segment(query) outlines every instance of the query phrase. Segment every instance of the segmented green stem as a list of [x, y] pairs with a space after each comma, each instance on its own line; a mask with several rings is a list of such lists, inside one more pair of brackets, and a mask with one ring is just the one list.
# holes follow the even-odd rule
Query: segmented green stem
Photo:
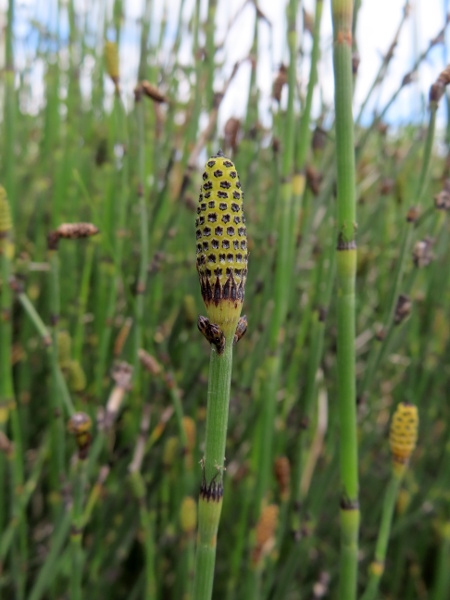
[[257, 464], [256, 468], [258, 475], [256, 480], [255, 503], [256, 517], [258, 516], [262, 500], [268, 486], [272, 461], [272, 454], [276, 408], [276, 393], [278, 385], [281, 361], [280, 342], [280, 334], [286, 316], [289, 294], [289, 280], [290, 276], [289, 261], [291, 242], [289, 238], [292, 200], [292, 175], [294, 144], [294, 99], [296, 79], [296, 49], [297, 45], [296, 22], [296, 12], [297, 4], [294, 0], [290, 0], [288, 8], [288, 39], [290, 59], [288, 80], [289, 86], [282, 169], [281, 202], [280, 227], [278, 239], [278, 247], [274, 289], [274, 307], [269, 326], [269, 346], [270, 356], [266, 358], [265, 370], [270, 374], [268, 378], [268, 385], [264, 392], [264, 408], [261, 413]]
[[[15, 580], [16, 594], [19, 599], [24, 597], [25, 591], [25, 579], [22, 575], [22, 571], [26, 571], [27, 544], [26, 516], [19, 500], [24, 482], [22, 430], [14, 389], [11, 357], [12, 353], [12, 318], [13, 296], [10, 284], [12, 273], [12, 259], [14, 251], [11, 228], [0, 231], [0, 269], [2, 285], [0, 296], [0, 431], [5, 432], [8, 421], [10, 422], [14, 448], [12, 452], [12, 473], [11, 502], [13, 519], [18, 521], [19, 529], [19, 538], [18, 569], [13, 569]], [[3, 532], [7, 511], [6, 487], [3, 480], [6, 475], [5, 452], [1, 451], [0, 460], [0, 484], [2, 488], [0, 492], [0, 528]], [[2, 212], [2, 220], [8, 220], [9, 207], [4, 189], [0, 188], [0, 204]]]
[[356, 421], [355, 346], [355, 324], [356, 230], [355, 166], [352, 103], [352, 22], [353, 0], [332, 0], [332, 9], [334, 44], [333, 56], [335, 80], [335, 112], [337, 175], [337, 219], [338, 235], [336, 260], [338, 287], [337, 310], [337, 347], [338, 393], [340, 431], [340, 473], [342, 490], [341, 503], [341, 551], [339, 596], [341, 600], [351, 600], [356, 598], [359, 519], [358, 492], [358, 471]]
[[442, 524], [441, 532], [442, 538], [437, 560], [435, 576], [431, 600], [444, 600], [449, 597], [450, 587], [450, 572], [448, 567], [450, 560], [450, 521]]
[[139, 505], [139, 509], [140, 521], [144, 536], [145, 562], [145, 575], [146, 579], [144, 596], [145, 600], [150, 600], [156, 596], [156, 587], [157, 583], [154, 569], [155, 553], [154, 526], [152, 513], [148, 509], [146, 497], [147, 491], [143, 476], [138, 469], [130, 470], [129, 478], [132, 489]]
[[403, 478], [403, 473], [400, 475], [394, 471], [385, 494], [383, 506], [382, 517], [376, 547], [374, 561], [371, 566], [371, 571], [368, 585], [366, 590], [363, 595], [361, 600], [374, 600], [376, 597], [380, 580], [384, 569], [384, 565], [390, 534], [395, 504], [401, 482]]
[[48, 330], [34, 306], [28, 297], [24, 292], [18, 295], [18, 300], [40, 336], [45, 347], [54, 376], [58, 384], [62, 404], [66, 416], [70, 417], [75, 411], [65, 380], [58, 364], [57, 357], [54, 359], [55, 352], [52, 343], [51, 337]]
[[140, 242], [141, 246], [139, 271], [136, 292], [137, 296], [136, 301], [135, 349], [135, 354], [133, 358], [135, 370], [135, 382], [140, 390], [140, 380], [139, 376], [140, 368], [140, 363], [137, 357], [138, 350], [143, 347], [143, 326], [145, 294], [146, 290], [149, 247], [148, 238], [148, 220], [146, 200], [145, 171], [145, 150], [144, 127], [144, 117], [141, 97], [137, 97], [135, 106], [136, 110], [138, 145], [138, 172], [139, 178], [138, 189], [140, 224]]
[[51, 326], [52, 348], [51, 358], [52, 364], [52, 375], [51, 400], [49, 420], [51, 424], [52, 451], [51, 454], [51, 468], [54, 490], [58, 489], [63, 478], [65, 459], [65, 428], [63, 422], [62, 398], [59, 392], [58, 377], [59, 377], [58, 348], [58, 323], [60, 315], [60, 294], [59, 271], [59, 259], [57, 250], [52, 250], [49, 252], [50, 272], [50, 316]]
[[16, 196], [15, 156], [14, 147], [15, 142], [16, 118], [15, 75], [14, 69], [13, 44], [14, 0], [9, 0], [8, 7], [5, 42], [5, 64], [4, 79], [5, 83], [3, 133], [3, 146], [2, 167], [3, 183], [11, 202], [11, 208], [13, 216], [13, 221], [15, 224], [18, 211]]
[[87, 460], [78, 458], [74, 467], [73, 488], [72, 522], [70, 538], [72, 558], [71, 581], [71, 598], [74, 600], [81, 600], [83, 597], [82, 585], [83, 567], [83, 551], [82, 547], [83, 531], [82, 521], [83, 517], [83, 504], [84, 490], [87, 473]]
[[28, 600], [40, 600], [43, 596], [53, 580], [52, 576], [64, 545], [69, 535], [72, 517], [70, 511], [63, 511], [53, 533], [50, 551], [47, 555], [44, 563], [40, 570], [34, 585], [29, 594]]
[[221, 489], [225, 455], [225, 450], [228, 419], [232, 364], [233, 334], [230, 330], [226, 335], [226, 346], [222, 354], [218, 354], [214, 346], [211, 346], [207, 407], [206, 438], [204, 460], [204, 483], [199, 501], [198, 522], [198, 536], [193, 599], [198, 600], [209, 600], [212, 596], [217, 536], [222, 504], [221, 491], [217, 499], [208, 497], [208, 489], [211, 484], [217, 483]]

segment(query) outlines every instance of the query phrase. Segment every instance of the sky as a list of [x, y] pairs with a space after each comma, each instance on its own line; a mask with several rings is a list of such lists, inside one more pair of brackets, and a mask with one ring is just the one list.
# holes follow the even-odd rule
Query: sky
[[[405, 0], [362, 0], [357, 32], [360, 63], [354, 99], [354, 112], [356, 115], [372, 83], [384, 54], [390, 45], [402, 15]], [[418, 55], [443, 26], [447, 0], [414, 0], [411, 15], [404, 26], [395, 55], [382, 87], [365, 113], [365, 119], [369, 121], [373, 110], [383, 106], [398, 86]], [[261, 98], [260, 108], [263, 119], [269, 119], [272, 84], [280, 63], [287, 60], [285, 1], [275, 0], [259, 0], [259, 7], [271, 23], [271, 27], [261, 21], [259, 30], [260, 40], [257, 80]], [[225, 45], [216, 58], [224, 63], [223, 79], [217, 78], [216, 85], [218, 91], [236, 62], [248, 56], [251, 45], [255, 14], [253, 6], [243, 0], [219, 0], [216, 21], [216, 43], [226, 39]], [[401, 92], [399, 99], [389, 112], [388, 119], [391, 123], [402, 124], [412, 121], [422, 122], [426, 116], [428, 89], [444, 66], [446, 59], [444, 47], [440, 45], [431, 52], [428, 60], [421, 65], [416, 82]], [[57, 0], [16, 0], [16, 58], [19, 69], [33, 53], [37, 38], [30, 24], [31, 20], [43, 23], [54, 29]], [[124, 0], [125, 18], [121, 49], [121, 72], [127, 100], [131, 105], [138, 61], [139, 21], [143, 11], [144, 0]], [[321, 59], [319, 71], [320, 88], [314, 98], [313, 112], [317, 117], [322, 101], [332, 107], [333, 90], [331, 1], [324, 0], [321, 34]], [[223, 126], [229, 116], [242, 117], [245, 111], [250, 70], [248, 61], [239, 70], [223, 101], [219, 116], [219, 128]], [[153, 0], [152, 35], [156, 36], [165, 9], [168, 20], [166, 49], [170, 48], [177, 18], [180, 0]], [[77, 12], [89, 21], [95, 43], [95, 25], [98, 21], [97, 12], [90, 7], [101, 5], [90, 0], [75, 0]], [[43, 64], [35, 63], [33, 73], [36, 102], [43, 103]], [[299, 66], [298, 77], [302, 91], [306, 92], [309, 70], [309, 62], [307, 56]], [[186, 29], [196, 0], [185, 0], [183, 15]], [[82, 66], [85, 93], [89, 94], [89, 75], [93, 66], [88, 62]], [[0, 25], [4, 25], [7, 0], [0, 0]], [[314, 13], [315, 0], [304, 0], [303, 7], [309, 12]], [[181, 49], [181, 55], [189, 56], [189, 35]], [[309, 52], [311, 45], [311, 38], [306, 34], [303, 47]], [[439, 121], [444, 124], [446, 117], [444, 106], [440, 107]], [[67, 20], [63, 17], [59, 24], [61, 33], [67, 30]], [[202, 16], [206, 18], [207, 1], [202, 0]], [[110, 8], [113, 0], [101, 0]], [[163, 54], [158, 60], [166, 60]]]

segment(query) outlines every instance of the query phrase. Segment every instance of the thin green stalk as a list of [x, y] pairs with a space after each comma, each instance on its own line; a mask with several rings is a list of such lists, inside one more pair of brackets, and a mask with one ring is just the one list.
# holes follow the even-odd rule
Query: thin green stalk
[[[14, 254], [14, 247], [11, 237], [12, 224], [9, 206], [5, 190], [0, 187], [0, 260], [2, 288], [0, 298], [0, 428], [0, 432], [5, 434], [11, 408], [15, 403], [11, 364], [12, 328], [11, 322], [12, 316], [12, 292], [9, 284], [11, 267], [11, 260]], [[3, 530], [7, 518], [6, 479], [6, 457], [4, 452], [0, 452], [0, 529]]]
[[144, 596], [145, 600], [151, 600], [156, 597], [155, 550], [154, 511], [150, 511], [147, 505], [147, 487], [141, 472], [142, 462], [144, 457], [146, 441], [150, 425], [150, 404], [144, 406], [140, 423], [140, 432], [136, 445], [132, 461], [129, 467], [129, 480], [134, 495], [138, 503], [139, 507], [140, 522], [144, 537], [145, 567], [146, 580]]
[[313, 41], [313, 45], [311, 53], [311, 61], [307, 92], [304, 109], [300, 121], [297, 144], [295, 151], [295, 173], [292, 184], [293, 197], [292, 204], [292, 213], [290, 238], [291, 242], [291, 253], [290, 264], [294, 258], [296, 236], [298, 225], [298, 221], [301, 208], [301, 202], [305, 188], [305, 177], [304, 170], [311, 138], [310, 123], [313, 95], [316, 87], [317, 79], [317, 66], [320, 53], [320, 32], [323, 4], [323, 0], [316, 0], [316, 5], [314, 21]]
[[[313, 314], [311, 326], [311, 345], [306, 376], [305, 391], [301, 399], [302, 413], [302, 420], [305, 427], [309, 429], [311, 424], [313, 411], [317, 394], [317, 374], [323, 354], [326, 325], [326, 318], [330, 302], [335, 275], [335, 266], [336, 252], [331, 244], [326, 274], [323, 278], [326, 285], [316, 301], [319, 305]], [[297, 461], [293, 483], [293, 500], [298, 504], [301, 500], [302, 493], [300, 482], [307, 455], [307, 446], [311, 441], [312, 437], [303, 432], [298, 436], [297, 455]]]
[[242, 563], [242, 558], [247, 540], [248, 517], [251, 506], [251, 491], [254, 485], [251, 477], [247, 477], [243, 483], [243, 487], [240, 504], [239, 519], [236, 529], [235, 541], [230, 559], [230, 569], [226, 596], [227, 600], [233, 600], [236, 596], [236, 590], [241, 579], [240, 575]]
[[296, 83], [296, 50], [297, 46], [296, 17], [297, 2], [290, 0], [288, 8], [288, 42], [290, 59], [288, 81], [289, 85], [287, 113], [285, 127], [284, 149], [282, 165], [281, 207], [274, 289], [274, 306], [269, 327], [269, 350], [271, 355], [267, 357], [264, 371], [270, 373], [267, 387], [264, 391], [264, 401], [265, 405], [261, 413], [261, 420], [259, 426], [259, 435], [258, 452], [255, 448], [256, 463], [254, 467], [257, 474], [255, 496], [255, 518], [259, 515], [261, 503], [269, 485], [270, 472], [272, 464], [272, 454], [276, 408], [276, 394], [278, 386], [281, 365], [280, 338], [281, 332], [286, 316], [289, 294], [289, 280], [291, 275], [289, 267], [289, 261], [291, 242], [289, 238], [292, 201], [292, 173], [294, 149], [294, 98]]
[[[31, 472], [27, 480], [24, 485], [19, 501], [19, 508], [20, 512], [25, 512], [31, 497], [38, 483], [39, 478], [41, 477], [44, 464], [48, 457], [49, 447], [49, 441], [47, 436], [39, 448], [38, 453]], [[6, 557], [13, 541], [19, 525], [19, 521], [14, 517], [3, 531], [0, 543], [0, 562], [4, 563]]]
[[383, 506], [382, 517], [376, 547], [374, 560], [371, 566], [369, 581], [361, 600], [375, 600], [377, 593], [380, 579], [383, 573], [386, 554], [389, 541], [390, 533], [397, 495], [403, 478], [404, 470], [400, 474], [394, 470], [385, 495]]
[[116, 161], [116, 167], [110, 182], [108, 203], [105, 210], [104, 221], [105, 249], [110, 242], [114, 250], [114, 266], [105, 261], [102, 263], [101, 288], [106, 297], [99, 298], [98, 307], [99, 317], [98, 321], [99, 329], [99, 354], [96, 375], [95, 390], [98, 397], [102, 395], [105, 372], [107, 368], [112, 330], [118, 292], [118, 287], [121, 276], [123, 245], [123, 240], [119, 234], [125, 230], [128, 200], [128, 167], [126, 118], [125, 109], [117, 90], [114, 98], [113, 121], [115, 128], [113, 136], [115, 151], [123, 153]]
[[3, 129], [3, 141], [2, 172], [4, 185], [10, 198], [14, 223], [16, 223], [19, 209], [16, 194], [16, 179], [15, 170], [16, 160], [14, 148], [16, 141], [16, 108], [15, 77], [13, 51], [13, 42], [14, 0], [9, 0], [8, 5], [5, 44], [5, 68], [4, 77], [5, 85]]
[[87, 461], [83, 458], [78, 457], [74, 468], [73, 489], [72, 523], [71, 528], [70, 539], [72, 558], [72, 562], [70, 582], [71, 596], [71, 600], [81, 600], [83, 597], [82, 580], [83, 574], [83, 551], [82, 547], [83, 531], [82, 523], [83, 517], [83, 501], [87, 472]]
[[199, 501], [198, 518], [198, 535], [193, 599], [198, 600], [209, 600], [212, 596], [217, 535], [221, 511], [223, 490], [222, 481], [225, 459], [225, 449], [228, 418], [233, 352], [232, 336], [228, 335], [226, 339], [226, 344], [223, 353], [219, 354], [213, 345], [211, 348], [208, 391], [205, 452], [203, 462], [204, 481]]
[[143, 330], [144, 304], [147, 281], [148, 257], [149, 252], [148, 231], [148, 220], [146, 198], [145, 171], [145, 150], [144, 127], [144, 118], [141, 94], [138, 92], [136, 95], [136, 102], [135, 104], [136, 112], [138, 143], [138, 173], [139, 179], [138, 188], [139, 208], [140, 230], [140, 260], [138, 278], [136, 289], [137, 298], [136, 303], [137, 318], [135, 328], [135, 355], [132, 360], [135, 366], [135, 382], [140, 390], [140, 380], [139, 375], [140, 363], [137, 358], [139, 349], [143, 347]]
[[154, 536], [154, 524], [152, 515], [147, 506], [146, 498], [147, 494], [146, 487], [143, 477], [138, 469], [130, 470], [129, 478], [133, 493], [137, 500], [139, 505], [140, 522], [143, 532], [143, 537], [145, 553], [145, 578], [146, 576], [145, 591], [143, 597], [146, 600], [151, 600], [156, 597], [155, 553]]
[[81, 363], [85, 331], [85, 326], [84, 319], [89, 295], [90, 285], [95, 249], [95, 245], [89, 243], [86, 248], [82, 273], [79, 293], [77, 305], [77, 316], [74, 336], [73, 339], [73, 360]]
[[27, 600], [40, 600], [57, 575], [56, 565], [61, 554], [62, 549], [69, 535], [72, 518], [70, 511], [65, 511], [61, 514], [52, 537], [50, 550], [46, 557], [45, 561], [40, 570], [37, 578], [28, 596]]
[[215, 30], [215, 20], [217, 4], [217, 0], [209, 0], [208, 5], [208, 12], [206, 26], [206, 58], [204, 65], [206, 72], [206, 82], [205, 86], [206, 98], [206, 109], [209, 113], [213, 106], [213, 97], [214, 91], [213, 86], [214, 82], [215, 62], [215, 42], [214, 38]]
[[450, 563], [450, 522], [448, 521], [442, 524], [442, 537], [438, 553], [438, 557], [437, 561], [432, 593], [431, 600], [444, 600], [449, 597], [450, 589], [450, 572], [448, 566]]
[[22, 292], [18, 294], [18, 299], [23, 308], [35, 327], [41, 338], [47, 353], [52, 370], [58, 386], [64, 413], [69, 418], [75, 411], [65, 380], [58, 363], [52, 343], [51, 335], [46, 326], [37, 312], [34, 306], [26, 294]]
[[54, 490], [58, 490], [63, 480], [65, 468], [65, 429], [63, 419], [63, 406], [61, 396], [59, 392], [58, 377], [59, 370], [58, 357], [58, 324], [60, 316], [60, 295], [59, 272], [59, 263], [58, 250], [49, 250], [50, 274], [50, 316], [51, 326], [52, 348], [51, 358], [52, 362], [52, 378], [50, 410], [49, 420], [51, 424], [52, 438], [51, 466], [52, 478], [52, 486]]
[[[2, 285], [0, 297], [0, 432], [4, 433], [9, 419], [11, 427], [13, 445], [12, 458], [11, 510], [13, 518], [18, 521], [19, 535], [18, 552], [13, 555], [18, 557], [13, 571], [17, 598], [22, 599], [25, 593], [25, 581], [26, 563], [28, 551], [27, 537], [26, 516], [18, 500], [22, 492], [24, 480], [22, 429], [15, 394], [11, 359], [13, 334], [12, 323], [13, 294], [10, 283], [12, 276], [12, 262], [14, 255], [14, 244], [12, 238], [12, 225], [10, 212], [5, 190], [0, 186], [0, 269]], [[0, 528], [3, 532], [7, 512], [6, 507], [7, 503], [5, 491], [7, 487], [4, 481], [6, 476], [5, 467], [5, 453], [0, 451], [0, 485], [2, 489], [0, 493]]]
[[332, 12], [334, 45], [333, 56], [335, 80], [335, 114], [337, 174], [337, 223], [338, 233], [336, 263], [338, 288], [337, 301], [337, 356], [340, 439], [341, 519], [341, 550], [339, 596], [340, 600], [351, 600], [356, 598], [357, 580], [359, 518], [358, 489], [358, 458], [356, 428], [355, 338], [355, 327], [356, 229], [355, 166], [352, 103], [353, 88], [352, 67], [352, 44], [351, 37], [353, 0], [332, 0]]

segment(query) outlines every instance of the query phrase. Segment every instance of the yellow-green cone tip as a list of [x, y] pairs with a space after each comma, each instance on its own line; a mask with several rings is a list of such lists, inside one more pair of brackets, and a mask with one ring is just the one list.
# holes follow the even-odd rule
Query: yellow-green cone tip
[[200, 192], [196, 223], [197, 265], [202, 294], [209, 320], [228, 333], [231, 328], [233, 335], [241, 313], [247, 276], [247, 262], [248, 258], [247, 235], [243, 210], [243, 193], [235, 165], [219, 151], [217, 155], [213, 156], [207, 161]]
[[417, 407], [411, 404], [402, 402], [398, 406], [393, 416], [390, 429], [390, 445], [394, 464], [406, 464], [409, 460], [416, 446], [418, 431], [418, 426], [419, 420]]
[[0, 185], [0, 235], [4, 235], [11, 231], [12, 227], [11, 215], [8, 201], [7, 194], [4, 188]]

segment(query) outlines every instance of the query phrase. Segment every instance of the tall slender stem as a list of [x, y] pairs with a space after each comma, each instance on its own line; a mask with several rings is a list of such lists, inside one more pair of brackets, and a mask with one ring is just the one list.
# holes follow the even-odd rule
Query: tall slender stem
[[[230, 336], [223, 353], [219, 354], [212, 345], [211, 349], [208, 394], [206, 434], [206, 440], [204, 460], [204, 483], [200, 497], [198, 517], [199, 523], [194, 589], [194, 600], [206, 600], [212, 597], [217, 534], [222, 505], [223, 486], [221, 482], [225, 459], [225, 450], [232, 366], [232, 336]], [[210, 491], [211, 481], [213, 486]]]
[[337, 225], [338, 229], [337, 252], [337, 273], [338, 287], [337, 310], [337, 338], [338, 394], [340, 430], [341, 524], [341, 551], [339, 597], [343, 600], [356, 599], [359, 519], [358, 490], [358, 470], [356, 424], [355, 345], [355, 310], [356, 240], [355, 161], [352, 104], [352, 24], [353, 0], [332, 0], [332, 9], [334, 44], [333, 58], [334, 62], [335, 88], [337, 182]]

